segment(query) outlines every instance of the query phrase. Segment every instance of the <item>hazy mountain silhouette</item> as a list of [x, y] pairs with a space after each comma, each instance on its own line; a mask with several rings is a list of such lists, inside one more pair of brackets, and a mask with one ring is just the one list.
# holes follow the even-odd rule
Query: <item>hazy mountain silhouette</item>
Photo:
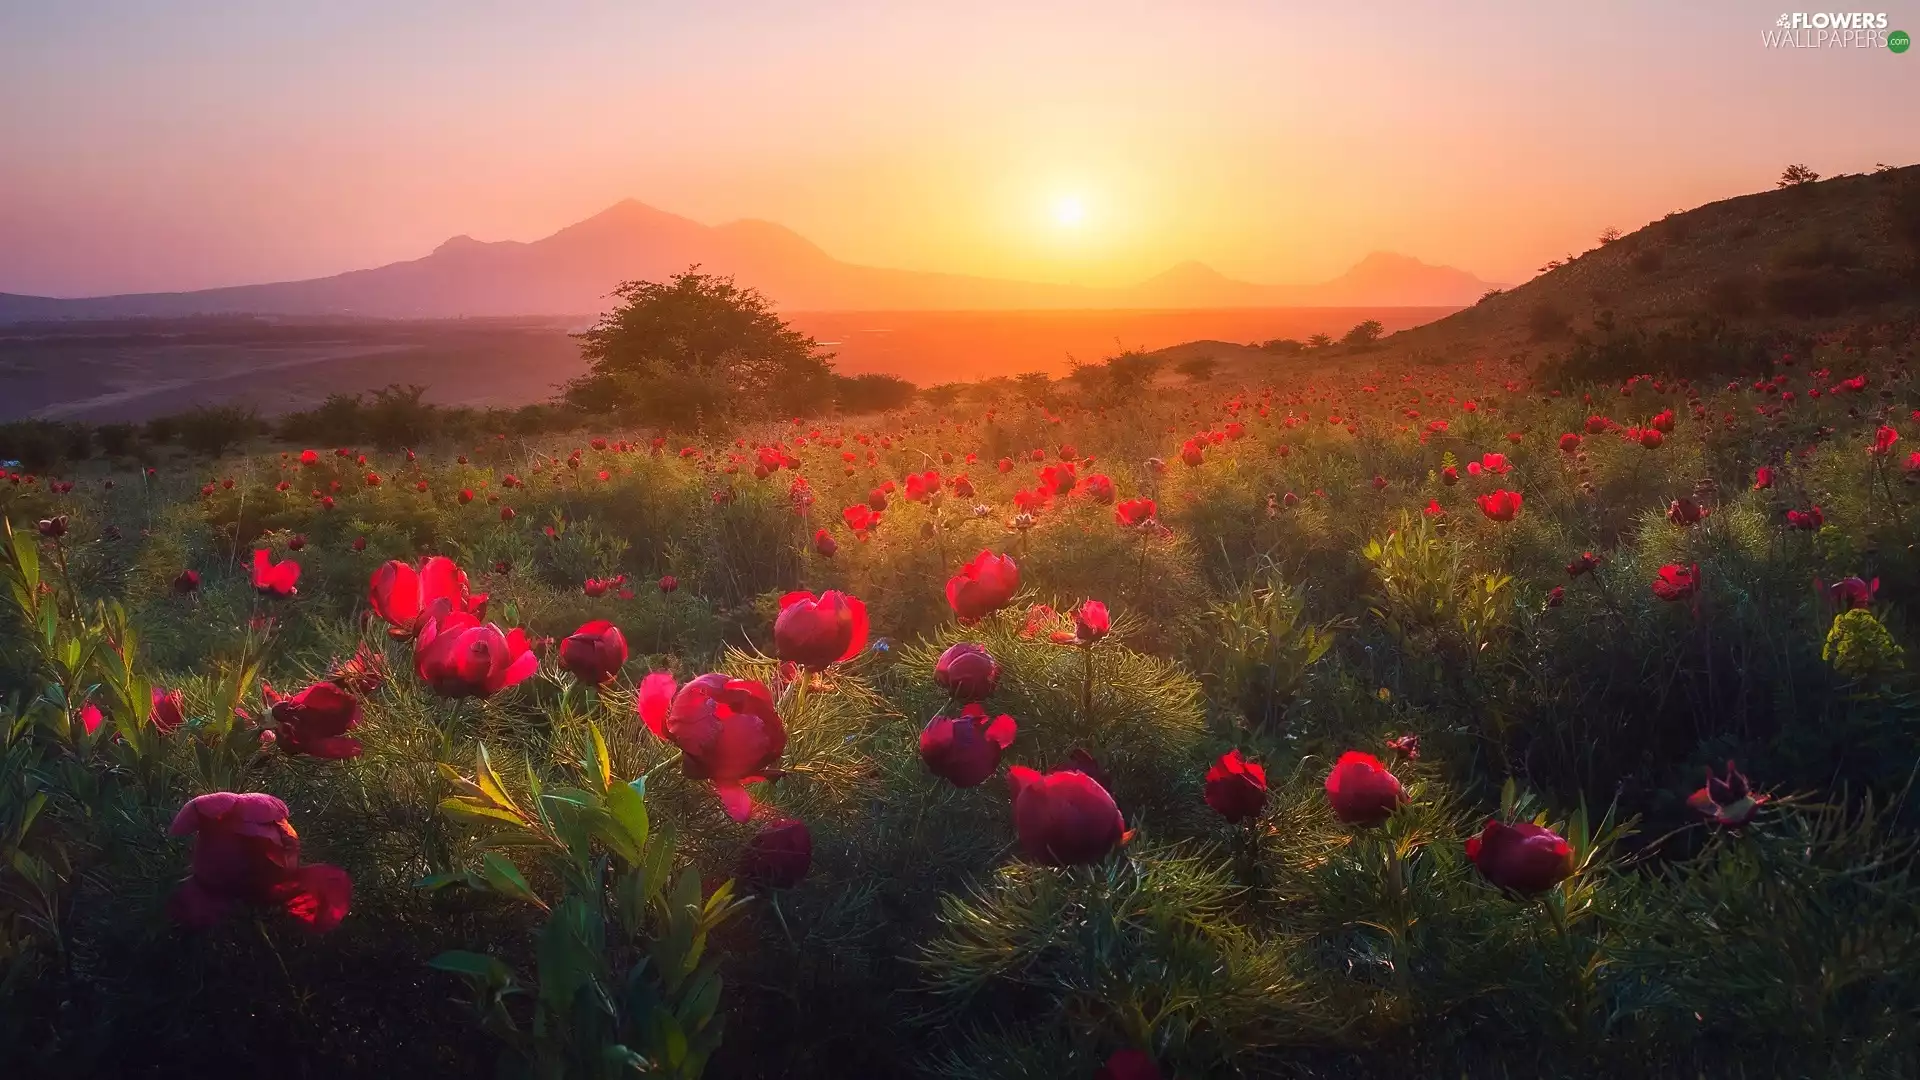
[[62, 299], [0, 294], [0, 321], [237, 313], [300, 316], [337, 315], [389, 318], [593, 314], [606, 308], [609, 291], [624, 279], [662, 279], [695, 263], [759, 289], [786, 310], [901, 310], [1179, 308], [1355, 305], [1458, 306], [1473, 303], [1491, 286], [1462, 270], [1426, 264], [1406, 256], [1376, 252], [1333, 281], [1309, 285], [1263, 285], [1233, 280], [1199, 263], [1186, 263], [1131, 288], [1090, 288], [879, 268], [842, 262], [782, 225], [750, 219], [709, 227], [630, 199], [535, 242], [480, 242], [464, 235], [450, 239], [423, 258], [323, 278], [182, 292]]

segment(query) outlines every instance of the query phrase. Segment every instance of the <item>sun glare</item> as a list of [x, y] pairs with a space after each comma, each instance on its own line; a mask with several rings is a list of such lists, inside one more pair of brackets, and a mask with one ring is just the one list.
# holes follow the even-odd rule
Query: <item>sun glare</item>
[[1064, 196], [1055, 201], [1053, 215], [1056, 224], [1068, 227], [1079, 226], [1085, 219], [1085, 206], [1078, 196]]

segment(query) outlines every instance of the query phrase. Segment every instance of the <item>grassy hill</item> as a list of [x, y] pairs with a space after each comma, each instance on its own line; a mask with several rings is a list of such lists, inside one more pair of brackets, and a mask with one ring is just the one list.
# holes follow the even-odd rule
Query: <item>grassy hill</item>
[[[1729, 335], [1745, 339], [1805, 337], [1839, 328], [1910, 320], [1920, 313], [1920, 165], [1864, 173], [1731, 198], [1673, 214], [1576, 256], [1550, 264], [1539, 276], [1435, 322], [1393, 333], [1371, 348], [1315, 350], [1316, 359], [1364, 355], [1377, 362], [1400, 360], [1441, 362], [1505, 356], [1542, 362], [1565, 356], [1579, 338], [1611, 326], [1646, 333]], [[1193, 343], [1162, 351], [1171, 361], [1203, 350], [1224, 361], [1272, 363], [1272, 356], [1250, 348], [1219, 343]]]

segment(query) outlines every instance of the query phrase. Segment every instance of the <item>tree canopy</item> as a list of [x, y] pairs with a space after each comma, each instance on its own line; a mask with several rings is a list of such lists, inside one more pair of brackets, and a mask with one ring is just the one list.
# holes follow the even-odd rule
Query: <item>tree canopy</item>
[[592, 411], [619, 413], [667, 427], [691, 428], [718, 421], [796, 414], [816, 409], [832, 399], [835, 387], [830, 354], [820, 352], [816, 341], [786, 324], [757, 289], [738, 286], [732, 277], [704, 274], [696, 264], [667, 282], [627, 281], [613, 291], [619, 304], [578, 337], [589, 371], [567, 385], [568, 400]]

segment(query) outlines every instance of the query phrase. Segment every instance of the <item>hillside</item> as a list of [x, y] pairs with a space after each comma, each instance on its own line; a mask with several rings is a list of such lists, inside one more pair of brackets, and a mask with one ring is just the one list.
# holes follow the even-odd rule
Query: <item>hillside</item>
[[1376, 252], [1339, 277], [1315, 284], [1269, 285], [1238, 281], [1193, 262], [1129, 288], [1093, 288], [882, 268], [842, 262], [786, 226], [751, 219], [711, 227], [628, 199], [536, 242], [486, 242], [455, 236], [422, 258], [316, 279], [194, 291], [67, 299], [0, 294], [0, 323], [46, 320], [241, 314], [429, 319], [484, 317], [590, 317], [605, 309], [612, 288], [628, 279], [662, 280], [696, 263], [709, 272], [731, 274], [790, 311], [890, 311], [1160, 309], [1360, 306], [1457, 307], [1474, 301], [1489, 285], [1463, 270], [1430, 265], [1407, 256]]
[[1742, 331], [1816, 332], [1834, 325], [1909, 317], [1920, 309], [1920, 166], [1908, 166], [1731, 198], [1667, 216], [1448, 317], [1390, 335], [1384, 343], [1388, 354], [1434, 360], [1508, 355], [1538, 360], [1564, 351], [1573, 334], [1590, 328], [1608, 311], [1617, 323], [1652, 330], [1712, 320]]

